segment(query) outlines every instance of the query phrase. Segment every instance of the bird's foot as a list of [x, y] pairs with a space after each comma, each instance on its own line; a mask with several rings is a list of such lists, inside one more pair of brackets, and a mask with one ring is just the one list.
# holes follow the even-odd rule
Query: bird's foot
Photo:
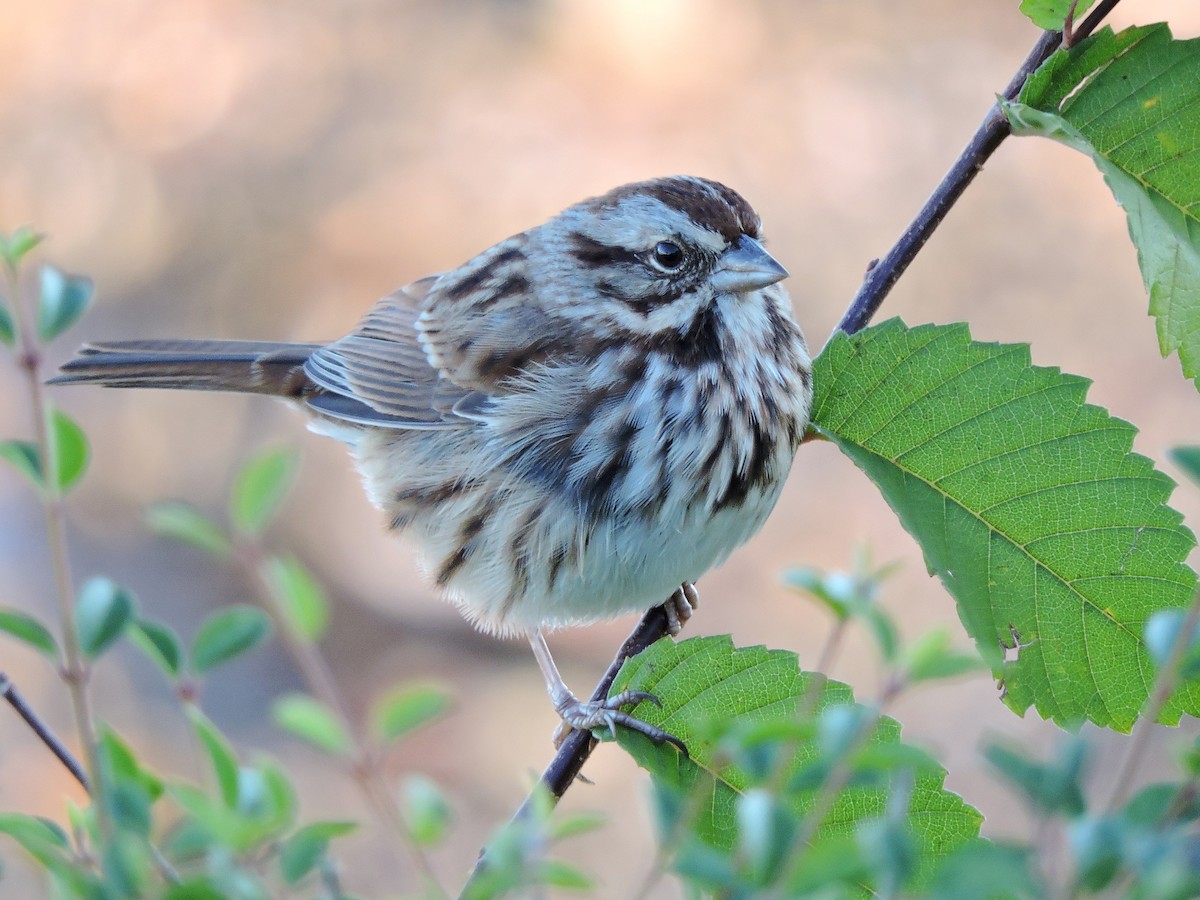
[[559, 747], [573, 729], [589, 730], [607, 726], [615, 738], [617, 725], [643, 734], [656, 744], [670, 743], [687, 757], [689, 751], [681, 740], [660, 728], [637, 718], [623, 711], [622, 707], [646, 701], [661, 705], [660, 701], [652, 694], [640, 691], [624, 691], [603, 701], [581, 701], [569, 692], [554, 705], [562, 720], [554, 736], [555, 747]]

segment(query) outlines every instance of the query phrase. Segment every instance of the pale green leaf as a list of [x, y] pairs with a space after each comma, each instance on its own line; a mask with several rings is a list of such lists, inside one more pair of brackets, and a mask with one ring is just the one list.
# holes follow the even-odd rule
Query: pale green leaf
[[93, 658], [97, 657], [119, 638], [132, 621], [136, 613], [134, 597], [107, 577], [94, 577], [85, 583], [80, 590], [76, 607], [76, 615], [80, 646], [86, 656]]
[[203, 622], [193, 642], [191, 650], [191, 663], [194, 673], [204, 674], [216, 666], [248, 651], [266, 639], [271, 633], [270, 619], [259, 609], [246, 605], [236, 605], [215, 612]]
[[[686, 800], [682, 802], [699, 816], [692, 829], [710, 846], [729, 850], [738, 842], [737, 800], [751, 785], [753, 779], [747, 769], [719, 761], [716, 746], [704, 737], [718, 723], [736, 723], [739, 728], [800, 721], [802, 708], [820, 710], [854, 702], [849, 686], [799, 669], [796, 654], [760, 647], [734, 648], [727, 636], [688, 639], [679, 643], [664, 639], [624, 664], [609, 695], [628, 689], [651, 692], [662, 706], [644, 701], [630, 713], [675, 735], [689, 747], [690, 759], [668, 745], [656, 747], [641, 734], [619, 727], [616, 738], [655, 779]], [[923, 860], [912, 883], [919, 885], [940, 858], [977, 835], [983, 817], [942, 786], [946, 771], [921, 765], [909, 803], [907, 827]], [[884, 813], [888, 794], [883, 788], [851, 785], [838, 795], [816, 836], [814, 846], [854, 834], [861, 824]], [[817, 760], [821, 752], [816, 741], [796, 740], [788, 770], [798, 773]], [[897, 745], [900, 725], [884, 716], [875, 722], [870, 742]], [[794, 816], [810, 811], [820, 784], [790, 794]], [[767, 764], [760, 776], [769, 773], [773, 764]]]
[[[1041, 29], [1055, 31], [1063, 29], [1067, 13], [1070, 9], [1072, 0], [1021, 0], [1020, 11]], [[1074, 15], [1074, 20], [1077, 24], [1095, 0], [1078, 0]]]
[[53, 409], [50, 415], [48, 435], [50, 443], [52, 486], [59, 494], [65, 493], [78, 482], [86, 470], [89, 460], [89, 447], [86, 436], [80, 426], [59, 409]]
[[[814, 427], [832, 440], [879, 486], [888, 502], [920, 544], [928, 565], [957, 601], [960, 618], [1005, 687], [1004, 702], [1020, 713], [1032, 705], [1044, 716], [1065, 724], [1085, 719], [1122, 730], [1132, 727], [1149, 693], [1155, 670], [1142, 642], [1142, 625], [1156, 609], [1186, 606], [1195, 590], [1196, 576], [1184, 563], [1196, 540], [1166, 503], [1174, 483], [1131, 449], [1135, 428], [1084, 402], [1087, 381], [1052, 369], [1031, 366], [1027, 346], [973, 343], [965, 325], [909, 328], [895, 319], [852, 336], [834, 338], [815, 364]], [[1177, 722], [1181, 710], [1200, 713], [1200, 691], [1180, 692], [1161, 714], [1164, 722]]]
[[447, 689], [437, 685], [402, 685], [388, 692], [374, 704], [371, 720], [373, 725], [373, 731], [379, 740], [385, 742], [398, 740], [442, 715], [450, 706], [451, 698]]
[[1175, 41], [1165, 23], [1112, 33], [1108, 28], [1068, 50], [1058, 51], [1029, 80], [1015, 103], [1004, 106], [1015, 133], [1052, 137], [1091, 156], [1127, 216], [1163, 355], [1178, 351], [1185, 376], [1200, 380], [1200, 39]]
[[12, 314], [8, 306], [0, 298], [0, 342], [9, 347], [14, 346], [16, 338], [15, 329], [15, 325]]
[[0, 233], [0, 257], [11, 269], [16, 270], [20, 265], [25, 256], [41, 243], [44, 237], [27, 226], [20, 226], [10, 234]]
[[294, 885], [312, 870], [325, 854], [330, 840], [350, 833], [358, 827], [354, 822], [319, 822], [303, 827], [284, 841], [280, 848], [279, 855], [280, 869], [285, 881], [290, 885]]
[[94, 291], [92, 281], [86, 277], [68, 275], [47, 264], [41, 270], [37, 328], [41, 341], [48, 342], [70, 327], [84, 312], [91, 301]]
[[167, 675], [173, 678], [180, 674], [183, 662], [183, 652], [179, 636], [170, 627], [145, 619], [140, 619], [134, 622], [128, 633], [129, 638], [147, 656], [162, 668]]
[[1195, 486], [1200, 486], [1200, 447], [1194, 446], [1173, 447], [1169, 454], [1173, 462], [1183, 470], [1192, 481]]
[[232, 810], [236, 808], [239, 798], [239, 767], [237, 757], [229, 741], [211, 721], [196, 706], [188, 705], [186, 711], [206, 753], [221, 795], [222, 801], [226, 809]]
[[292, 558], [271, 557], [265, 564], [265, 574], [279, 603], [288, 628], [300, 637], [309, 642], [316, 642], [323, 636], [329, 617], [329, 605], [323, 590], [303, 564]]
[[236, 477], [230, 501], [230, 517], [235, 527], [244, 532], [252, 534], [260, 533], [271, 520], [291, 485], [298, 465], [298, 456], [293, 450], [275, 450], [261, 453], [250, 459], [241, 469]]
[[29, 614], [10, 608], [0, 608], [0, 630], [38, 650], [50, 659], [56, 660], [58, 656], [57, 643], [52, 633], [38, 620]]
[[317, 748], [333, 755], [344, 756], [350, 752], [353, 745], [352, 740], [344, 725], [331, 709], [308, 695], [296, 693], [281, 697], [272, 707], [273, 718], [278, 725]]
[[145, 518], [148, 525], [156, 534], [190, 545], [217, 556], [226, 555], [230, 552], [230, 542], [219, 526], [193, 505], [182, 501], [161, 501], [145, 509]]
[[36, 444], [28, 441], [12, 439], [0, 441], [0, 458], [6, 461], [29, 480], [34, 487], [40, 490], [44, 488], [40, 451]]

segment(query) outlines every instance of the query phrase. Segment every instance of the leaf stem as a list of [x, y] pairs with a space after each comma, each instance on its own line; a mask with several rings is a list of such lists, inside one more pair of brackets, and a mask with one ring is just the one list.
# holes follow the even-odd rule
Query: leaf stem
[[108, 837], [112, 834], [105, 801], [103, 780], [100, 776], [94, 721], [87, 686], [89, 674], [81, 649], [75, 612], [73, 581], [67, 544], [63, 498], [52, 471], [57, 461], [53, 459], [49, 411], [44, 394], [40, 373], [42, 355], [33, 322], [34, 317], [21, 295], [16, 267], [6, 266], [17, 334], [18, 364], [26, 376], [42, 472], [42, 497], [48, 546], [54, 578], [63, 649], [62, 677], [67, 687], [91, 788], [90, 793], [102, 835]]

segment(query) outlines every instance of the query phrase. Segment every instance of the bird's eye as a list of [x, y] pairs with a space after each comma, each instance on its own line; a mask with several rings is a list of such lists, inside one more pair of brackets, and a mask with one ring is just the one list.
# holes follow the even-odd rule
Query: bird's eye
[[654, 246], [653, 257], [656, 264], [667, 271], [674, 271], [682, 265], [684, 260], [684, 253], [678, 245], [670, 241], [661, 241]]

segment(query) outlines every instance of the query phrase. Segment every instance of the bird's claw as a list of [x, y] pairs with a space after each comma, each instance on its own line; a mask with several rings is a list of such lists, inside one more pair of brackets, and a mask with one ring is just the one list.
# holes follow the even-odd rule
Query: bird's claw
[[606, 726], [615, 736], [618, 725], [643, 734], [658, 746], [668, 742], [688, 757], [686, 745], [679, 739], [664, 730], [624, 712], [622, 707], [648, 701], [661, 707], [661, 701], [653, 694], [641, 691], [624, 691], [603, 701], [581, 701], [572, 694], [555, 706], [562, 720], [554, 736], [555, 747], [559, 747], [573, 729], [589, 731]]

